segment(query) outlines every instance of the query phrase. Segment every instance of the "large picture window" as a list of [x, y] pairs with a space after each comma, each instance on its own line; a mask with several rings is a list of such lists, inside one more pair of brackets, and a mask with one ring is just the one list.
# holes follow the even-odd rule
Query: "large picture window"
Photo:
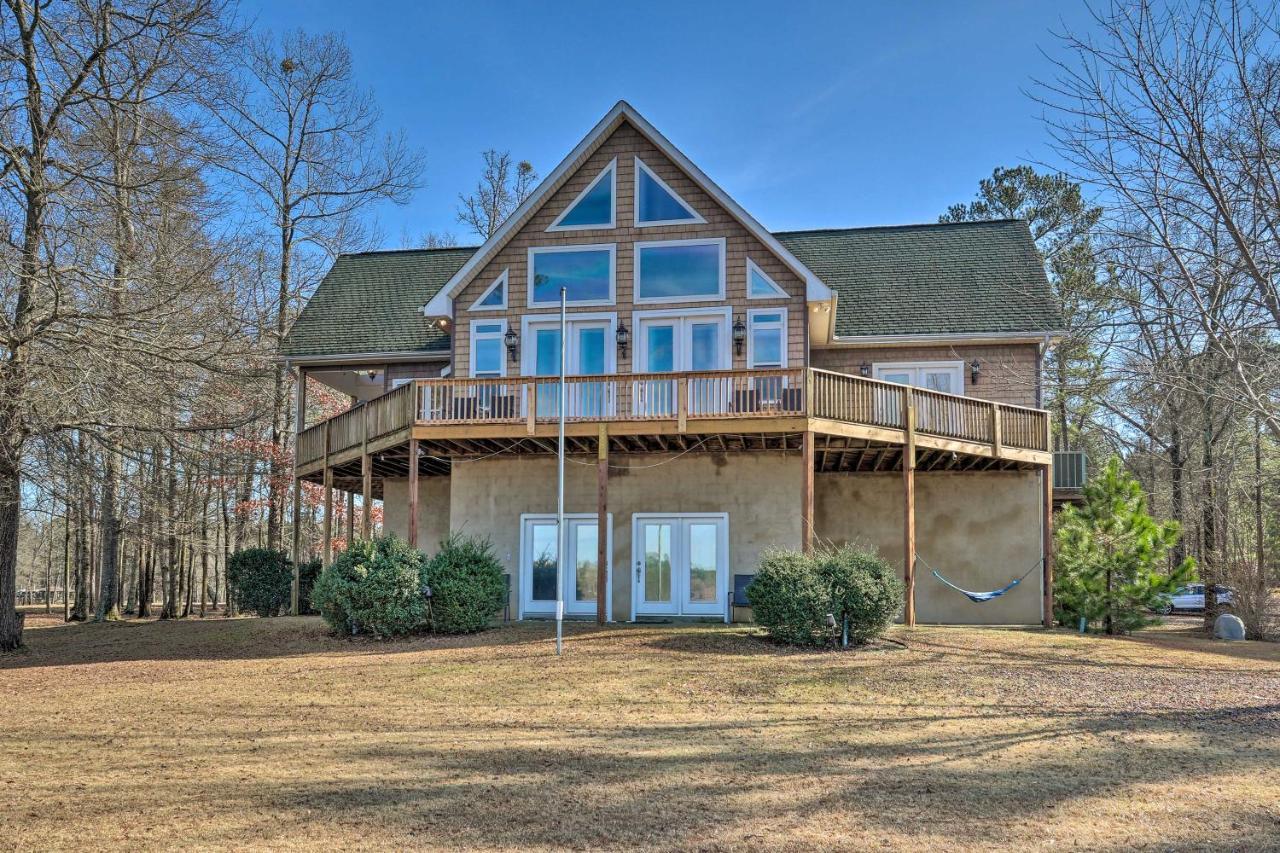
[[561, 287], [566, 288], [567, 302], [581, 305], [600, 304], [612, 304], [614, 300], [614, 244], [530, 248], [529, 253], [529, 306], [558, 305]]
[[635, 303], [651, 302], [719, 300], [724, 298], [724, 268], [725, 240], [720, 238], [639, 243], [635, 243]]

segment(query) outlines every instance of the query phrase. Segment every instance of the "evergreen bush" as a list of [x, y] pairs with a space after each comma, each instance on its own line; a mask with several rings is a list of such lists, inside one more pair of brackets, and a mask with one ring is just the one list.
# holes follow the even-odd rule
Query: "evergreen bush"
[[445, 540], [439, 552], [427, 561], [424, 580], [431, 592], [428, 626], [432, 632], [447, 634], [469, 633], [486, 629], [495, 613], [501, 610], [507, 595], [502, 568], [488, 540], [456, 533]]
[[261, 617], [275, 617], [290, 604], [293, 570], [291, 561], [285, 551], [276, 551], [263, 548], [251, 548], [232, 554], [227, 562], [227, 579], [237, 606], [241, 611], [253, 613]]
[[422, 595], [426, 557], [394, 535], [366, 540], [356, 540], [319, 574], [311, 593], [311, 603], [334, 630], [347, 634], [365, 633], [381, 638], [402, 636], [425, 626], [427, 605]]

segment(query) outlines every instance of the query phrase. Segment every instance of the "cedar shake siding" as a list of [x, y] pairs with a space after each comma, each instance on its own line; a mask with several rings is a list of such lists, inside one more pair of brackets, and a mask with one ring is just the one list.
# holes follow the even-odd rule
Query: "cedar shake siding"
[[[855, 376], [860, 375], [859, 368], [864, 361], [873, 365], [887, 363], [916, 362], [963, 362], [964, 395], [993, 402], [1028, 407], [1038, 407], [1039, 363], [1039, 346], [1035, 344], [984, 344], [980, 345], [845, 347], [815, 349], [811, 356], [811, 366]], [[980, 363], [980, 375], [976, 386], [971, 380], [969, 364], [975, 359]]]
[[[731, 306], [733, 317], [745, 319], [747, 309], [786, 307], [788, 324], [788, 367], [804, 367], [807, 316], [804, 284], [797, 276], [630, 124], [624, 121], [486, 266], [477, 272], [455, 299], [454, 371], [459, 378], [470, 375], [470, 322], [481, 319], [502, 317], [519, 333], [522, 316], [555, 317], [558, 308], [528, 308], [528, 249], [534, 247], [615, 243], [615, 305], [568, 306], [569, 313], [613, 313], [635, 333], [632, 311], [672, 310]], [[725, 300], [633, 304], [634, 243], [695, 238], [725, 238]], [[633, 204], [636, 155], [707, 222], [635, 228]], [[615, 227], [551, 232], [545, 231], [613, 159], [617, 158]], [[746, 261], [748, 257], [789, 294], [788, 299], [747, 299]], [[506, 268], [508, 272], [507, 310], [473, 311], [468, 309]], [[617, 373], [632, 372], [633, 345], [625, 358], [618, 357]], [[748, 367], [745, 347], [742, 355], [733, 355], [732, 368]], [[516, 365], [507, 364], [508, 374], [517, 373]]]

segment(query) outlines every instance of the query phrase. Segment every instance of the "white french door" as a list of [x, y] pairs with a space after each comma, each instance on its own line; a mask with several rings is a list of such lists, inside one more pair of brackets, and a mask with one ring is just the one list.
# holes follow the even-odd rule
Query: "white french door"
[[[557, 570], [563, 565], [565, 613], [569, 615], [593, 615], [597, 612], [599, 531], [597, 515], [592, 514], [572, 514], [565, 517], [567, 537], [567, 559], [561, 564], [557, 557], [559, 548], [555, 515], [527, 515], [522, 517], [520, 577], [521, 599], [520, 615], [555, 616]], [[610, 513], [606, 532], [606, 553], [611, 553], [612, 516]], [[611, 586], [609, 581], [605, 589], [606, 604], [612, 619], [608, 591]], [[610, 574], [606, 565], [606, 578]]]
[[[731, 366], [728, 310], [715, 309], [677, 314], [661, 313], [636, 315], [637, 333], [636, 372], [650, 373], [693, 372], [723, 370]], [[676, 380], [651, 379], [637, 382], [634, 396], [639, 413], [650, 416], [674, 416], [678, 408]], [[694, 378], [688, 384], [688, 412], [693, 415], [726, 411], [728, 407], [728, 385], [715, 380]]]
[[641, 513], [633, 515], [633, 617], [654, 615], [726, 616], [728, 560], [727, 513], [705, 513], [665, 515]]
[[[875, 378], [886, 382], [923, 388], [949, 394], [964, 395], [963, 362], [938, 362], [930, 363], [877, 364], [875, 368]], [[953, 427], [954, 413], [937, 413], [932, 409], [918, 409], [917, 414], [917, 426], [924, 429], [948, 430]], [[882, 403], [883, 408], [889, 409], [887, 398]]]
[[[609, 343], [613, 336], [613, 318], [593, 316], [589, 318], [567, 318], [566, 376], [600, 375], [615, 372], [615, 360]], [[525, 356], [524, 375], [543, 376], [558, 376], [560, 367], [560, 326], [557, 318], [553, 320], [532, 320], [527, 323], [524, 338], [528, 343]], [[568, 384], [566, 413], [569, 418], [600, 417], [613, 413], [613, 386], [608, 381], [595, 382], [573, 382]], [[556, 385], [539, 385], [536, 405], [537, 417], [552, 418], [559, 415], [559, 390]]]

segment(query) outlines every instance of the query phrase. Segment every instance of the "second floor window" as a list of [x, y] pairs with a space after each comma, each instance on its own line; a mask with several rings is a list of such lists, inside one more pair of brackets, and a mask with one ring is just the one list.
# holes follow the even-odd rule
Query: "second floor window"
[[786, 366], [786, 312], [781, 310], [758, 310], [749, 312], [748, 362], [750, 368], [782, 368]]
[[667, 241], [635, 244], [635, 303], [718, 300], [724, 299], [724, 238]]
[[529, 306], [550, 306], [559, 304], [561, 287], [566, 288], [566, 301], [575, 304], [611, 304], [614, 300], [614, 244], [601, 244], [597, 245], [557, 247], [538, 247], [529, 249]]

